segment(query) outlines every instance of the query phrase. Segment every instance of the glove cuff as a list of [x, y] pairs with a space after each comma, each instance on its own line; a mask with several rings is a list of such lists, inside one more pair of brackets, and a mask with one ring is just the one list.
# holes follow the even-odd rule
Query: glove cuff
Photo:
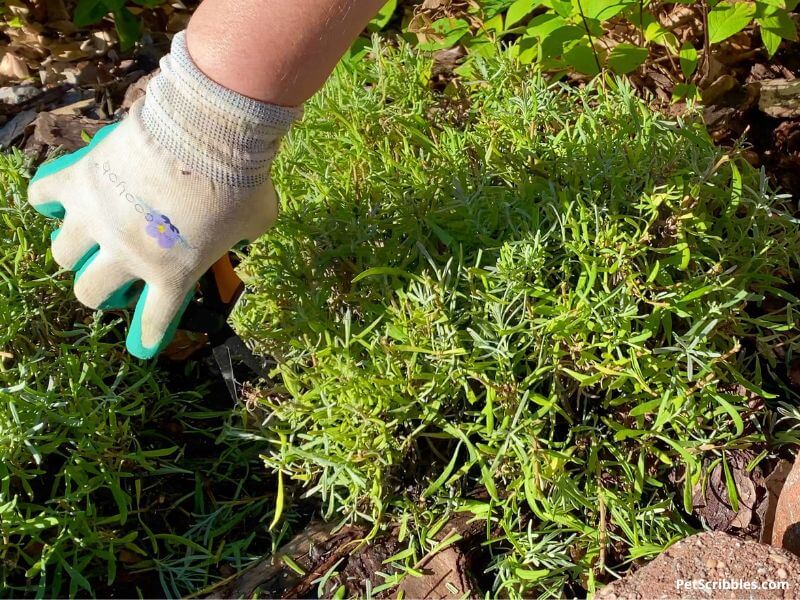
[[260, 185], [268, 179], [270, 164], [277, 150], [281, 137], [287, 133], [292, 123], [302, 116], [302, 109], [277, 106], [254, 100], [219, 85], [200, 71], [189, 55], [185, 31], [176, 34], [172, 41], [171, 52], [160, 61], [161, 71], [148, 85], [141, 116], [145, 129], [156, 142], [173, 155], [189, 169], [219, 183], [239, 187], [250, 187]]

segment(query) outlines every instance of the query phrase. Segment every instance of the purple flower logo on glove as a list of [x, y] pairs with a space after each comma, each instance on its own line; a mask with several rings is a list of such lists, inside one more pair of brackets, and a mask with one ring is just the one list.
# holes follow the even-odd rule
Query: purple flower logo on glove
[[173, 247], [180, 238], [180, 233], [177, 227], [175, 227], [167, 216], [155, 212], [151, 215], [153, 219], [148, 219], [146, 230], [147, 234], [157, 240], [160, 247], [167, 249]]

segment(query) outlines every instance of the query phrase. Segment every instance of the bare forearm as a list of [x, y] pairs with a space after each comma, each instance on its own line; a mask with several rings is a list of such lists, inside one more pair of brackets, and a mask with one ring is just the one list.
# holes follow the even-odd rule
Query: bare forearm
[[188, 48], [193, 60], [207, 76], [224, 86], [249, 97], [278, 105], [293, 106], [301, 104], [321, 87], [342, 55], [386, 0], [205, 0], [192, 17], [187, 32]]

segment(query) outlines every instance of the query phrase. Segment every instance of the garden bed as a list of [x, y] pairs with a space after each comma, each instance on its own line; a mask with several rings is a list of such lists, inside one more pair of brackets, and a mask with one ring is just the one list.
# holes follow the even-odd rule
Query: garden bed
[[[7, 540], [0, 575], [9, 595], [182, 595], [261, 586], [257, 564], [321, 517], [339, 525], [302, 564], [282, 563], [280, 592], [319, 596], [396, 593], [438, 555], [450, 586], [501, 596], [581, 596], [648, 561], [676, 541], [705, 526], [752, 538], [760, 535], [768, 476], [800, 440], [796, 348], [798, 241], [795, 199], [776, 192], [768, 179], [796, 192], [796, 118], [767, 118], [747, 93], [763, 60], [749, 59], [724, 71], [736, 81], [707, 108], [666, 107], [644, 75], [632, 84], [610, 77], [559, 84], [503, 54], [472, 60], [466, 73], [463, 52], [421, 53], [393, 39], [360, 44], [306, 111], [283, 148], [273, 174], [283, 205], [276, 228], [253, 245], [240, 269], [250, 288], [233, 318], [238, 333], [279, 362], [270, 383], [252, 381], [237, 407], [205, 360], [144, 364], [125, 355], [121, 341], [127, 315], [86, 312], [71, 297], [69, 275], [59, 272], [48, 252], [48, 224], [24, 204], [27, 176], [55, 143], [80, 145], [98, 122], [124, 114], [126, 88], [151, 69], [166, 37], [161, 34], [135, 60], [93, 64], [107, 76], [91, 98], [70, 88], [8, 111], [3, 118], [70, 105], [73, 115], [45, 118], [15, 137], [35, 158], [13, 153], [0, 157], [0, 192], [4, 223], [2, 368], [0, 530]], [[784, 46], [769, 68], [793, 70], [795, 46]], [[732, 149], [745, 132], [754, 147]]]
[[[456, 110], [426, 86], [431, 63], [408, 52], [375, 47], [372, 60], [342, 72], [311, 105], [274, 169], [283, 200], [283, 211], [275, 228], [255, 245], [243, 267], [252, 288], [235, 319], [240, 332], [278, 359], [282, 384], [261, 391], [276, 441], [266, 463], [321, 499], [327, 518], [403, 522], [409, 552], [389, 565], [400, 572], [411, 567], [436, 543], [434, 534], [459, 510], [491, 523], [483, 545], [495, 594], [580, 594], [651, 557], [702, 524], [694, 492], [716, 468], [750, 470], [794, 440], [790, 387], [782, 367], [796, 338], [793, 287], [797, 230], [792, 201], [769, 191], [768, 183], [744, 159], [716, 148], [696, 115], [670, 121], [649, 109], [626, 84], [598, 83], [580, 90], [552, 84], [501, 61], [489, 61]], [[739, 528], [743, 534], [759, 526], [755, 515]]]

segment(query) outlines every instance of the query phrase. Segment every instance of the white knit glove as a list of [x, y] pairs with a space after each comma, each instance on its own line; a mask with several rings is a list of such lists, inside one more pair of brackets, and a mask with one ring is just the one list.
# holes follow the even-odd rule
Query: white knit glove
[[169, 341], [201, 275], [221, 256], [242, 240], [254, 240], [270, 227], [277, 214], [277, 199], [269, 177], [269, 167], [280, 139], [301, 111], [258, 102], [219, 86], [199, 71], [189, 56], [183, 32], [175, 36], [171, 53], [161, 61], [161, 72], [149, 84], [145, 98], [134, 105], [125, 119], [98, 132], [88, 147], [40, 166], [29, 187], [29, 203], [46, 216], [63, 219], [63, 225], [53, 234], [52, 253], [59, 266], [77, 271], [74, 288], [78, 300], [92, 308], [119, 308], [131, 305], [143, 280], [126, 345], [131, 354], [146, 359], [158, 353]]

